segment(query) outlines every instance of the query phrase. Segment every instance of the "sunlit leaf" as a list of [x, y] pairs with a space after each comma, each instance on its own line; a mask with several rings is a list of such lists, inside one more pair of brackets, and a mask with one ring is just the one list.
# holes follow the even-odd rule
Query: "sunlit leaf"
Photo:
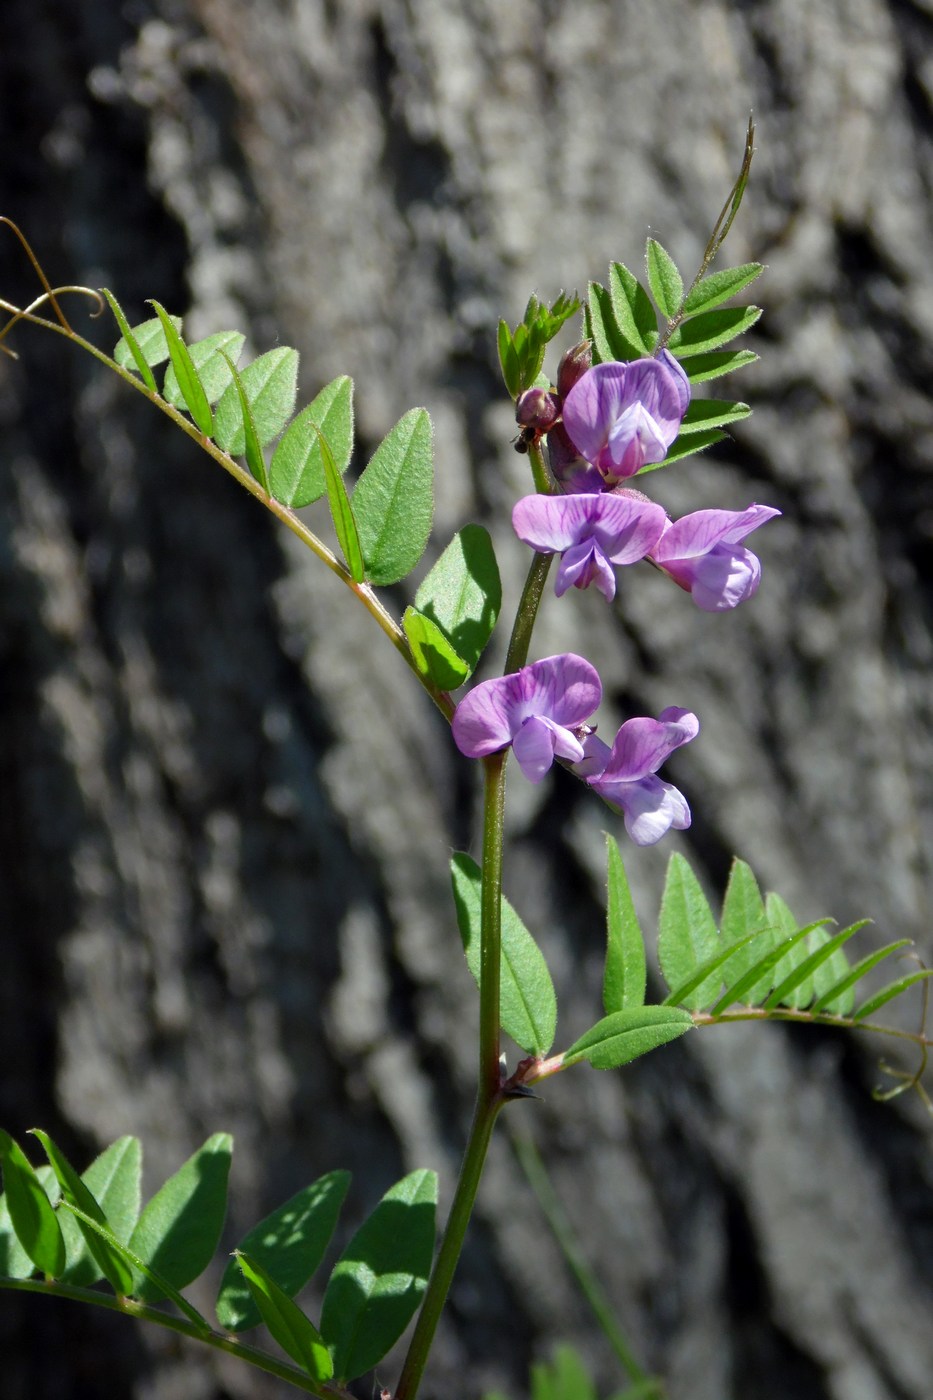
[[586, 1059], [596, 1069], [607, 1069], [619, 1067], [678, 1037], [693, 1028], [693, 1020], [687, 1010], [666, 1006], [644, 1006], [614, 1013], [600, 1021], [573, 1044], [563, 1055], [565, 1066]]
[[[761, 308], [753, 307], [727, 308], [704, 312], [682, 323], [673, 333], [667, 347], [680, 358], [716, 349], [748, 331], [761, 316]], [[689, 366], [685, 365], [685, 370], [689, 373]]]
[[214, 421], [207, 395], [192, 361], [190, 353], [172, 319], [159, 303], [152, 299], [151, 304], [154, 308], [161, 323], [168, 349], [168, 354], [175, 372], [181, 396], [192, 420], [205, 437], [214, 436]]
[[271, 494], [278, 500], [296, 509], [318, 500], [326, 491], [325, 467], [321, 447], [321, 436], [327, 442], [338, 470], [342, 474], [350, 463], [353, 444], [353, 381], [347, 376], [340, 376], [323, 387], [308, 406], [299, 413], [287, 427], [275, 449], [269, 468]]
[[[286, 346], [279, 346], [265, 353], [244, 367], [240, 374], [241, 384], [250, 404], [259, 444], [266, 446], [282, 432], [294, 409], [297, 390], [298, 351]], [[238, 387], [232, 382], [220, 398], [216, 411], [215, 440], [223, 450], [234, 456], [243, 455], [246, 447], [246, 437]]]
[[638, 920], [618, 844], [607, 832], [607, 942], [603, 983], [603, 1005], [607, 1014], [639, 1007], [644, 1004], [646, 991], [646, 958], [644, 938]]
[[[129, 1241], [129, 1248], [178, 1290], [203, 1273], [217, 1248], [226, 1210], [227, 1186], [233, 1141], [229, 1134], [219, 1133], [210, 1137], [160, 1189], [144, 1209]], [[152, 1301], [162, 1294], [148, 1279], [137, 1280], [136, 1292], [143, 1300]]]
[[[86, 1228], [79, 1219], [78, 1223], [88, 1252], [97, 1268], [82, 1267], [83, 1261], [79, 1258], [70, 1264], [64, 1275], [72, 1282], [93, 1282], [101, 1276], [105, 1277], [118, 1295], [128, 1295], [133, 1287], [133, 1274], [121, 1255], [110, 1243], [95, 1232]], [[79, 1207], [109, 1233], [114, 1233], [103, 1209], [90, 1189], [49, 1136], [37, 1128], [33, 1133], [41, 1143], [58, 1181], [64, 1198]]]
[[[229, 330], [215, 333], [187, 347], [194, 367], [209, 403], [214, 404], [222, 395], [231, 382], [230, 361], [236, 364], [245, 343], [245, 336], [240, 332]], [[166, 371], [163, 393], [164, 398], [178, 408], [184, 408], [184, 400], [174, 367], [171, 363]]]
[[[138, 340], [131, 329], [123, 312], [115, 296], [106, 288], [102, 288], [101, 292], [108, 302], [121, 331], [121, 339], [115, 347], [114, 358], [121, 367], [136, 370], [152, 393], [157, 393], [156, 381]], [[161, 329], [161, 324], [156, 317], [160, 334], [164, 335]]]
[[[718, 933], [709, 905], [696, 877], [688, 863], [678, 852], [670, 857], [659, 919], [659, 957], [664, 978], [671, 989], [677, 988], [691, 978], [701, 965], [722, 951]], [[691, 1009], [698, 1009], [708, 1004], [718, 993], [722, 980], [722, 976], [714, 973], [694, 990], [683, 1002]]]
[[690, 293], [687, 298], [685, 307], [688, 317], [703, 311], [710, 310], [736, 295], [757, 278], [764, 269], [761, 263], [748, 263], [734, 267], [712, 272], [705, 276]]
[[411, 410], [393, 427], [379, 446], [363, 473], [353, 494], [352, 502], [365, 564], [365, 577], [372, 585], [383, 586], [399, 581], [415, 567], [425, 548], [433, 519], [433, 454], [431, 421], [425, 409]]
[[418, 589], [415, 598], [415, 608], [440, 629], [457, 655], [467, 666], [467, 675], [471, 674], [485, 649], [498, 618], [502, 597], [502, 591], [498, 567], [489, 532], [481, 525], [469, 524], [460, 530], [443, 552]]
[[650, 288], [657, 306], [669, 320], [675, 316], [680, 308], [684, 291], [683, 280], [670, 254], [654, 238], [648, 238], [646, 250], [646, 268]]
[[710, 381], [736, 371], [757, 361], [759, 357], [755, 352], [745, 349], [736, 351], [716, 351], [704, 354], [691, 354], [682, 363], [682, 367], [686, 373], [691, 384]]
[[[162, 321], [158, 315], [136, 325], [132, 330], [133, 337], [148, 367], [155, 367], [169, 359], [169, 349]], [[115, 346], [113, 359], [123, 368], [132, 370], [137, 366], [129, 346], [124, 337]], [[175, 315], [169, 318], [175, 330], [180, 332], [183, 320]], [[155, 388], [155, 381], [151, 387]]]

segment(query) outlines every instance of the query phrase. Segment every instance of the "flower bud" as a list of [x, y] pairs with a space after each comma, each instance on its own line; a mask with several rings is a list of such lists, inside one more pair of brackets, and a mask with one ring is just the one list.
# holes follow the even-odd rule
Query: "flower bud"
[[559, 364], [557, 378], [557, 392], [561, 400], [566, 396], [581, 376], [592, 366], [592, 349], [590, 340], [586, 340], [566, 351]]
[[522, 428], [530, 429], [537, 433], [546, 433], [559, 417], [559, 404], [555, 394], [542, 388], [530, 388], [519, 395], [516, 404], [516, 420]]

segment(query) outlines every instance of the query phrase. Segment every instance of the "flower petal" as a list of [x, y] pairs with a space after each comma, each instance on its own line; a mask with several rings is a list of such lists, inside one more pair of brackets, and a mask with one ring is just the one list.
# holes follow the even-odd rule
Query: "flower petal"
[[672, 706], [663, 712], [659, 719], [640, 717], [629, 720], [620, 727], [612, 746], [611, 756], [603, 773], [598, 780], [599, 785], [635, 781], [654, 773], [676, 748], [693, 739], [699, 731], [699, 723], [695, 714]]
[[656, 562], [666, 567], [668, 562], [699, 557], [721, 543], [738, 543], [754, 530], [781, 513], [772, 507], [754, 504], [742, 512], [723, 510], [705, 510], [686, 515], [668, 526], [652, 553]]

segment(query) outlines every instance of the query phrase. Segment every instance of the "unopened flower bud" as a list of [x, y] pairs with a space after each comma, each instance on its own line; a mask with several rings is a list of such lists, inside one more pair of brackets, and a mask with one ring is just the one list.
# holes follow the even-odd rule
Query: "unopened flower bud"
[[566, 351], [559, 364], [557, 378], [557, 392], [561, 400], [567, 395], [581, 376], [592, 366], [592, 346], [588, 339]]
[[537, 433], [546, 433], [559, 417], [559, 404], [555, 394], [542, 388], [531, 388], [520, 394], [516, 402], [516, 420], [522, 428], [531, 429]]

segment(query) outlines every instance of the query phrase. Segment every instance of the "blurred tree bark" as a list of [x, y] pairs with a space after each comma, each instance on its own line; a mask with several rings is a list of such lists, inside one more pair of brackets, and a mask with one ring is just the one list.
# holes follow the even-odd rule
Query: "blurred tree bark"
[[[671, 0], [665, 4], [395, 0], [134, 0], [128, 5], [7, 0], [2, 18], [0, 211], [23, 225], [53, 281], [110, 285], [137, 320], [150, 296], [185, 314], [190, 334], [238, 325], [256, 353], [281, 340], [301, 349], [304, 399], [338, 372], [355, 377], [360, 461], [412, 403], [426, 404], [436, 424], [439, 546], [469, 516], [493, 529], [513, 606], [524, 565], [507, 513], [526, 484], [494, 358], [495, 319], [639, 257], [648, 229], [690, 268], [736, 171], [749, 108], [760, 133], [751, 190], [727, 249], [730, 262], [760, 258], [765, 318], [749, 342], [764, 355], [734, 386], [757, 410], [732, 442], [650, 483], [671, 512], [768, 501], [785, 513], [760, 539], [766, 577], [757, 601], [733, 616], [703, 616], [659, 576], [626, 575], [614, 614], [590, 593], [544, 608], [537, 652], [574, 648], [597, 662], [617, 717], [685, 704], [702, 716], [702, 738], [669, 766], [695, 809], [683, 846], [720, 894], [735, 851], [804, 918], [874, 916], [878, 941], [911, 935], [928, 955], [933, 786], [931, 635], [933, 233], [930, 208], [933, 9], [923, 0]], [[237, 1135], [229, 1240], [323, 1170], [352, 1168], [348, 1229], [404, 1169], [436, 1166], [448, 1197], [467, 1123], [474, 1002], [446, 895], [449, 850], [472, 842], [474, 776], [348, 595], [156, 413], [56, 338], [21, 329], [18, 362], [0, 360], [0, 757], [1, 1121], [17, 1134], [39, 1121], [84, 1159], [124, 1131], [142, 1135], [151, 1189], [215, 1128]], [[691, 1037], [617, 1075], [580, 1074], [509, 1114], [510, 1128], [534, 1134], [581, 1242], [644, 1363], [667, 1377], [672, 1400], [928, 1400], [933, 1361], [929, 1123], [915, 1098], [875, 1105], [878, 1047], [810, 1031], [735, 1027]], [[528, 1364], [562, 1338], [583, 1348], [605, 1394], [622, 1383], [501, 1134], [424, 1395], [525, 1392]], [[0, 1299], [4, 1400], [207, 1400], [284, 1395], [284, 1387], [107, 1316], [8, 1293]], [[553, 960], [567, 1037], [599, 1009], [603, 812], [561, 776], [538, 791], [512, 783], [510, 893]], [[671, 843], [628, 860], [649, 928]], [[23, 304], [38, 290], [9, 236], [0, 245], [0, 295]]]

